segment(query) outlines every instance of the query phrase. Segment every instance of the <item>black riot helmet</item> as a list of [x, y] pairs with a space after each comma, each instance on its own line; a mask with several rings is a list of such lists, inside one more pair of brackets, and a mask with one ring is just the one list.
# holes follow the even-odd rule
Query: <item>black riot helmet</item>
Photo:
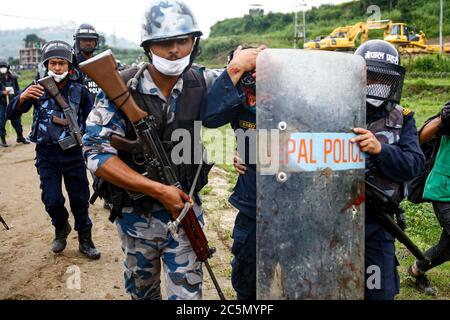
[[7, 59], [1, 58], [0, 59], [0, 68], [4, 67], [9, 69], [10, 65], [9, 64], [6, 60]]
[[365, 59], [367, 67], [367, 98], [370, 99], [381, 101], [385, 104], [386, 102], [392, 104], [399, 104], [401, 99], [403, 85], [405, 74], [405, 70], [400, 64], [400, 56], [396, 48], [389, 43], [383, 40], [370, 40], [361, 45], [354, 54], [362, 56]]
[[[73, 36], [74, 41], [74, 48], [77, 54], [81, 52], [82, 51], [87, 53], [91, 53], [99, 49], [99, 35], [94, 27], [90, 24], [86, 23], [82, 23], [77, 27]], [[96, 44], [94, 48], [84, 48], [86, 49], [81, 48], [80, 44], [80, 40], [95, 40]]]
[[[2, 76], [2, 74], [7, 73], [9, 72], [10, 68], [10, 66], [6, 59], [0, 57], [0, 69], [3, 69], [1, 70], [0, 71], [0, 76]], [[3, 70], [6, 69], [6, 72]]]
[[73, 62], [73, 50], [71, 46], [67, 43], [63, 41], [59, 40], [52, 40], [45, 44], [42, 50], [42, 56], [41, 60], [43, 64], [47, 67], [49, 59], [54, 58], [64, 59], [68, 61], [71, 66]]

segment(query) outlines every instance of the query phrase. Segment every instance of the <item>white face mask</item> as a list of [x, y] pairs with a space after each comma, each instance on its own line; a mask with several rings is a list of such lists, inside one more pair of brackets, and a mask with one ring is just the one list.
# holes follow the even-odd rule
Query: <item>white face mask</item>
[[[383, 98], [388, 98], [390, 94], [391, 89], [391, 85], [375, 84], [371, 84], [373, 85], [368, 85], [367, 91], [367, 95]], [[384, 100], [377, 99], [373, 98], [367, 98], [367, 102], [373, 106], [376, 107], [380, 107], [384, 102]]]
[[56, 74], [52, 71], [48, 71], [48, 75], [52, 76], [57, 83], [61, 82], [63, 80], [67, 77], [68, 73], [68, 71], [67, 71], [60, 75]]
[[6, 74], [8, 70], [6, 67], [1, 67], [0, 70], [1, 75], [2, 74]]
[[152, 63], [157, 70], [163, 74], [169, 76], [178, 76], [182, 74], [185, 69], [186, 69], [190, 62], [190, 54], [183, 58], [174, 61], [168, 60], [158, 56], [152, 52]]
[[385, 102], [382, 100], [374, 99], [370, 98], [368, 98], [367, 97], [366, 102], [375, 107], [379, 107]]

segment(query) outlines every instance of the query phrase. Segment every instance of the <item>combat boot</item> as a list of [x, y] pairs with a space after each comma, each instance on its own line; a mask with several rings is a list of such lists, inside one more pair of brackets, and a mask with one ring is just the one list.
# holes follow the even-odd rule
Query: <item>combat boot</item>
[[8, 147], [8, 145], [6, 141], [5, 136], [1, 136], [0, 139], [0, 146], [4, 147]]
[[52, 250], [54, 253], [58, 253], [62, 252], [65, 248], [67, 243], [66, 239], [71, 231], [71, 227], [69, 223], [67, 222], [66, 226], [62, 228], [55, 228], [55, 238], [52, 244]]
[[413, 266], [410, 266], [408, 270], [408, 274], [415, 279], [415, 285], [419, 291], [421, 291], [428, 295], [432, 296], [436, 296], [437, 294], [437, 290], [431, 286], [429, 281], [425, 273], [421, 273], [418, 275], [414, 274], [413, 270]]
[[18, 143], [29, 144], [31, 143], [22, 136], [24, 135], [19, 134], [21, 135], [18, 135], [16, 142]]
[[79, 251], [84, 254], [87, 258], [92, 259], [99, 259], [101, 254], [95, 247], [95, 246], [92, 240], [92, 235], [91, 230], [87, 230], [89, 231], [78, 232], [79, 238], [78, 236], [79, 242]]

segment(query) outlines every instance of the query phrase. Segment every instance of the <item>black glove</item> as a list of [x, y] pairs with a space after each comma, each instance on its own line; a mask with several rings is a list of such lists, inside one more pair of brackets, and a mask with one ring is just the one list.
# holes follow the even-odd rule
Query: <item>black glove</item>
[[449, 100], [443, 107], [440, 114], [442, 123], [445, 129], [450, 130], [450, 102]]

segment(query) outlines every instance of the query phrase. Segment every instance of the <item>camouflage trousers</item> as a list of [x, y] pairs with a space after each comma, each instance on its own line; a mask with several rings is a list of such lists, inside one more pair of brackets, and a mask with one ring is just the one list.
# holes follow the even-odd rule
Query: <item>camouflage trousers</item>
[[[202, 286], [203, 274], [200, 262], [197, 258], [183, 228], [180, 228], [178, 239], [174, 240], [168, 231], [169, 214], [165, 209], [154, 210], [150, 215], [138, 215], [133, 213], [133, 208], [123, 208], [123, 218], [117, 220], [116, 224], [122, 244], [122, 249], [125, 255], [125, 288], [134, 300], [161, 300], [161, 269], [162, 265], [168, 300], [197, 300], [202, 299]], [[203, 227], [203, 219], [201, 207], [197, 206], [193, 208]]]

